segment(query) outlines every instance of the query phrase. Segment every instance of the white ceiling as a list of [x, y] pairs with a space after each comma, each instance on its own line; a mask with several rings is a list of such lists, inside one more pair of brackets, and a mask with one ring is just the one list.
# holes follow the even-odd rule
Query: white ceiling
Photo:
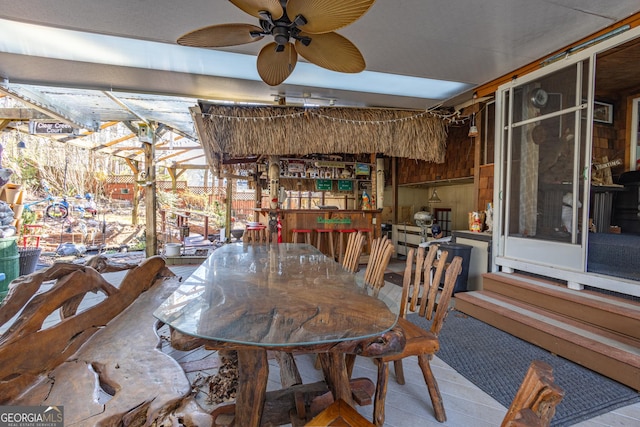
[[[146, 120], [164, 123], [188, 135], [195, 136], [188, 110], [198, 99], [274, 103], [274, 94], [286, 97], [288, 103], [308, 102], [326, 105], [332, 99], [336, 105], [423, 109], [467, 99], [475, 87], [546, 56], [563, 47], [640, 11], [639, 0], [604, 1], [600, 0], [438, 0], [378, 0], [362, 18], [338, 32], [353, 42], [361, 51], [367, 63], [365, 74], [350, 75], [333, 73], [326, 84], [319, 85], [322, 69], [310, 64], [300, 64], [284, 84], [274, 88], [252, 77], [234, 78], [238, 70], [229, 65], [238, 58], [255, 77], [255, 57], [266, 41], [218, 50], [245, 55], [219, 60], [212, 50], [178, 46], [174, 41], [184, 33], [209, 25], [227, 23], [257, 24], [256, 20], [227, 1], [195, 0], [60, 0], [56, 2], [0, 0], [0, 75], [4, 80], [0, 89], [58, 108], [62, 116], [88, 125], [113, 120]], [[411, 77], [410, 85], [417, 93], [425, 78], [461, 84], [440, 95], [399, 96], [391, 93], [400, 86], [401, 77]], [[350, 81], [366, 87], [355, 92], [343, 88]], [[45, 86], [82, 89], [78, 91], [52, 89]], [[371, 84], [367, 72], [382, 80]]]

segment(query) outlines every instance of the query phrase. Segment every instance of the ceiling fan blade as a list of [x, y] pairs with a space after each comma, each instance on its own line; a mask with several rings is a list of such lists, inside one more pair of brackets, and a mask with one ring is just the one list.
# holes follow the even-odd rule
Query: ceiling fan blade
[[261, 19], [259, 12], [263, 11], [267, 11], [272, 15], [272, 19], [276, 20], [282, 17], [284, 13], [280, 0], [230, 0], [230, 2], [245, 12], [259, 19]]
[[376, 0], [288, 0], [286, 7], [287, 14], [293, 21], [297, 15], [303, 15], [307, 21], [306, 25], [299, 26], [301, 30], [307, 33], [314, 34], [325, 33], [337, 30], [353, 23], [368, 11]]
[[293, 43], [288, 43], [284, 46], [284, 50], [280, 52], [276, 51], [277, 44], [273, 42], [264, 46], [258, 55], [257, 64], [258, 73], [264, 82], [271, 86], [277, 86], [286, 80], [293, 71], [297, 63], [297, 53]]
[[[354, 44], [344, 37], [334, 32], [329, 33], [310, 35], [311, 43], [307, 46], [297, 40], [295, 44], [297, 52], [304, 58], [310, 62], [324, 68], [334, 71], [348, 73], [357, 73], [363, 71], [366, 65], [363, 57], [360, 51]], [[302, 32], [301, 35], [307, 35]]]
[[181, 36], [177, 41], [178, 44], [187, 46], [198, 47], [219, 47], [239, 45], [257, 41], [263, 38], [262, 36], [254, 37], [250, 35], [251, 31], [263, 32], [262, 28], [254, 25], [246, 24], [222, 24], [207, 27], [196, 30]]

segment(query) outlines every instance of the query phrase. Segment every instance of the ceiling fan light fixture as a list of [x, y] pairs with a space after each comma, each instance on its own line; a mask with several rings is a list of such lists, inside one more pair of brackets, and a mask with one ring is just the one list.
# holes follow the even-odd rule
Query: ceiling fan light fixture
[[272, 21], [272, 17], [270, 13], [270, 12], [262, 10], [263, 11], [259, 11], [258, 14], [260, 18], [261, 19], [265, 21], [271, 22]]
[[298, 37], [297, 40], [298, 40], [305, 46], [309, 46], [312, 40], [310, 37], [302, 36], [303, 37]]
[[303, 15], [299, 14], [294, 18], [293, 23], [296, 26], [303, 26], [303, 25], [307, 24], [308, 21], [306, 19]]

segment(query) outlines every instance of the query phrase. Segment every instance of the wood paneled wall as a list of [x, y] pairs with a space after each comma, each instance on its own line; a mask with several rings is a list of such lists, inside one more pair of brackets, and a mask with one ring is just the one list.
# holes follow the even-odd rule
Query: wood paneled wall
[[468, 124], [465, 125], [451, 126], [448, 130], [447, 146], [445, 158], [445, 162], [441, 164], [431, 163], [403, 158], [398, 158], [398, 185], [413, 184], [431, 182], [442, 180], [473, 177], [474, 159], [474, 139], [467, 136], [469, 128]]

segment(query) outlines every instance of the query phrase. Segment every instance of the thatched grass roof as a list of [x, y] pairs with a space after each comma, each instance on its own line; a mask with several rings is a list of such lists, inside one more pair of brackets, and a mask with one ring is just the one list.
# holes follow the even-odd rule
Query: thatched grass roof
[[385, 109], [337, 108], [309, 108], [285, 106], [254, 107], [213, 105], [196, 120], [202, 144], [211, 165], [218, 165], [223, 153], [235, 157], [258, 155], [298, 156], [316, 153], [322, 154], [343, 153], [355, 154], [379, 153], [389, 156], [423, 160], [438, 163], [444, 163], [447, 134], [446, 124], [444, 120], [428, 112]]

